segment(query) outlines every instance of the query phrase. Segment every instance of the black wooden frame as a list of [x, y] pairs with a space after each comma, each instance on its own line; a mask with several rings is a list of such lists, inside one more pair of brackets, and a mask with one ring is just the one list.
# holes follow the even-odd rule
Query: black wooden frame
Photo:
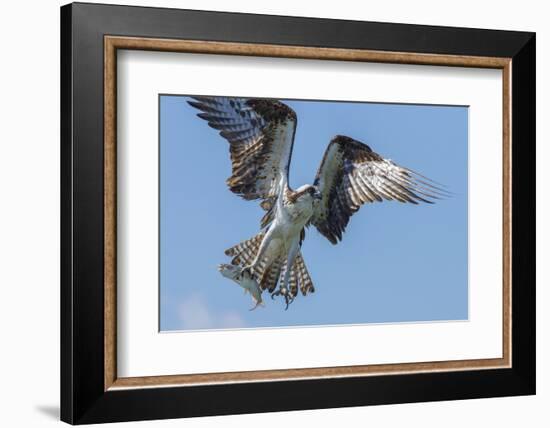
[[[257, 15], [75, 3], [61, 8], [61, 420], [74, 424], [290, 410], [535, 394], [535, 33]], [[103, 234], [104, 230], [103, 169], [103, 40], [105, 35], [259, 43], [440, 54], [505, 57], [512, 58], [512, 267], [512, 368], [502, 369], [306, 380], [104, 391], [104, 353]]]

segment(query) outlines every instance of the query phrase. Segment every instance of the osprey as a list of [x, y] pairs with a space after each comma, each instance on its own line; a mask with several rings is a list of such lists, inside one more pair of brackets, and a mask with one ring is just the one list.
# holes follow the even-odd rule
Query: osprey
[[188, 103], [202, 112], [197, 114], [228, 141], [233, 173], [226, 181], [230, 190], [246, 200], [261, 200], [260, 205], [266, 212], [261, 221], [261, 230], [257, 235], [226, 250], [225, 254], [232, 257], [231, 264], [240, 269], [240, 276], [232, 272], [232, 279], [238, 282], [244, 277], [254, 279], [262, 290], [268, 290], [272, 297], [281, 295], [285, 298], [286, 308], [294, 299], [299, 289], [304, 296], [315, 291], [301, 252], [306, 227], [312, 225], [334, 245], [340, 241], [351, 216], [365, 203], [393, 200], [415, 204], [422, 202], [430, 203], [446, 193], [436, 183], [409, 169], [402, 167], [372, 151], [370, 147], [347, 136], [337, 135], [329, 142], [313, 183], [304, 185], [294, 190], [289, 187], [288, 175], [297, 123], [296, 113], [289, 107], [278, 100], [224, 97], [194, 96]]

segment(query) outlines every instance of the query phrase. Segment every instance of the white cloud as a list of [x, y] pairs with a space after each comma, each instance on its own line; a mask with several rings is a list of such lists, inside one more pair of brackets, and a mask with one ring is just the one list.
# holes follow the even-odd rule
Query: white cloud
[[245, 323], [241, 316], [236, 312], [232, 311], [224, 314], [221, 318], [221, 323], [220, 327], [223, 328], [240, 328], [245, 327]]
[[179, 314], [182, 324], [182, 328], [187, 329], [212, 328], [213, 321], [208, 309], [202, 299], [197, 295], [193, 295], [181, 304]]
[[240, 328], [246, 327], [246, 323], [239, 313], [232, 311], [218, 312], [209, 308], [203, 297], [198, 294], [193, 294], [182, 302], [179, 309], [179, 316], [181, 323], [181, 329], [187, 330], [202, 329]]

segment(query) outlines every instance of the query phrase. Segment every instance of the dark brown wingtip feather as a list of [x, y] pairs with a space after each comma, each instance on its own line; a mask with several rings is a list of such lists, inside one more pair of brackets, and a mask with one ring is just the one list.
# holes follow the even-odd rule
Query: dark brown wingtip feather
[[190, 96], [188, 97], [202, 104], [206, 104], [215, 102], [214, 99], [214, 97], [206, 96], [200, 96], [196, 95], [194, 96]]
[[297, 117], [293, 109], [286, 104], [280, 101], [272, 99], [257, 98], [247, 99], [246, 104], [251, 107], [266, 120], [273, 121], [281, 121], [289, 118], [295, 120]]
[[330, 143], [340, 144], [341, 145], [346, 146], [351, 149], [359, 150], [363, 150], [369, 153], [373, 152], [370, 146], [362, 142], [345, 135], [340, 135], [340, 134], [335, 136], [331, 139]]
[[187, 100], [187, 103], [193, 107], [197, 109], [202, 110], [202, 104], [196, 101], [192, 100]]

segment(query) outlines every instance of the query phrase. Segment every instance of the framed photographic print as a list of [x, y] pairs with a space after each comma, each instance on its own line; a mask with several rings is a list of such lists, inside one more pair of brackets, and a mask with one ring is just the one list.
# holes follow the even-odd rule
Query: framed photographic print
[[535, 37], [533, 33], [84, 4], [61, 7], [62, 247], [61, 356], [62, 420], [74, 424], [535, 394]]

